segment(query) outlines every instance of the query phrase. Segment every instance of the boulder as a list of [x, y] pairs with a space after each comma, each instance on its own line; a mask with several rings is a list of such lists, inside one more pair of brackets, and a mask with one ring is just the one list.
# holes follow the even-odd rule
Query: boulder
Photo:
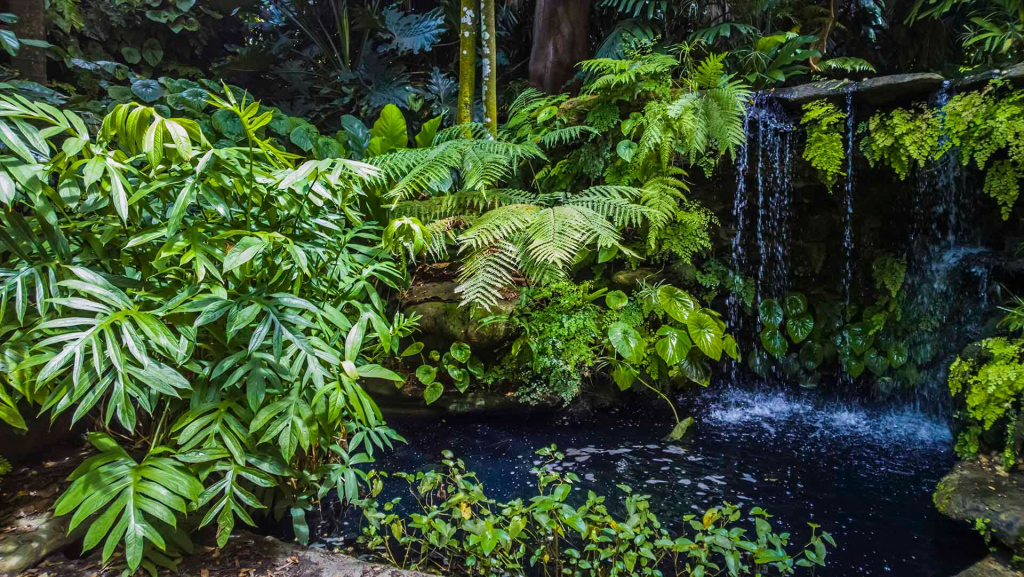
[[14, 519], [11, 524], [6, 526], [4, 534], [0, 535], [0, 575], [16, 575], [36, 565], [46, 557], [70, 544], [76, 537], [67, 535], [69, 517], [54, 518], [49, 511], [27, 515]]
[[938, 510], [952, 519], [973, 524], [976, 519], [985, 519], [994, 539], [1011, 550], [1018, 550], [1024, 537], [1024, 473], [1008, 472], [984, 459], [974, 461], [965, 461], [957, 463], [953, 470], [940, 481], [933, 497]]
[[403, 296], [403, 314], [408, 315], [416, 314], [420, 316], [420, 330], [418, 337], [430, 349], [446, 350], [453, 343], [459, 341], [469, 344], [474, 351], [494, 349], [505, 341], [509, 333], [507, 325], [503, 323], [482, 323], [488, 316], [506, 314], [512, 311], [515, 300], [500, 300], [489, 311], [481, 307], [461, 304], [461, 297], [455, 291], [457, 284], [453, 282], [433, 282], [411, 287]]
[[1024, 577], [1024, 573], [1019, 570], [1015, 569], [1000, 555], [993, 554], [976, 563], [963, 571], [959, 572], [955, 577]]

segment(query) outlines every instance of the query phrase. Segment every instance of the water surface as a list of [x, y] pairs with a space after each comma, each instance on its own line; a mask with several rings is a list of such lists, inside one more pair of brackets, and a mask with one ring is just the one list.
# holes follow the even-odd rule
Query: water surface
[[685, 412], [697, 417], [696, 429], [684, 442], [662, 442], [671, 425], [667, 407], [656, 403], [582, 415], [523, 415], [392, 421], [392, 425], [410, 441], [376, 463], [380, 469], [414, 471], [439, 463], [441, 449], [450, 448], [477, 472], [491, 496], [502, 500], [533, 495], [535, 478], [529, 471], [539, 462], [534, 450], [555, 443], [567, 456], [557, 467], [576, 472], [583, 480], [577, 491], [592, 489], [620, 500], [616, 483], [625, 483], [650, 495], [652, 507], [663, 522], [679, 528], [682, 516], [725, 501], [768, 509], [777, 530], [791, 530], [799, 544], [808, 531], [805, 521], [815, 522], [833, 534], [840, 546], [829, 558], [828, 568], [817, 574], [833, 576], [891, 575], [906, 576], [951, 576], [984, 556], [986, 552], [977, 533], [938, 514], [930, 498], [937, 482], [954, 464], [951, 436], [945, 422], [914, 412], [817, 401], [810, 397], [731, 390], [680, 400]]

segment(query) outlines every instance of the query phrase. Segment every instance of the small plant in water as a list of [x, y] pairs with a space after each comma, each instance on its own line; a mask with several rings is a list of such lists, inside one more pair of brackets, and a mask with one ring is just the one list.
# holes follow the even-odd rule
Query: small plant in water
[[[445, 470], [394, 474], [407, 482], [416, 504], [410, 511], [398, 498], [380, 505], [372, 498], [362, 504], [367, 521], [360, 543], [396, 566], [445, 574], [486, 575], [683, 575], [691, 576], [792, 574], [799, 568], [824, 567], [828, 547], [836, 545], [831, 535], [812, 523], [810, 539], [800, 552], [793, 554], [790, 533], [774, 533], [768, 513], [756, 506], [745, 513], [728, 502], [697, 515], [683, 515], [680, 525], [690, 529], [684, 534], [671, 534], [651, 510], [649, 496], [635, 493], [628, 485], [617, 485], [624, 495], [620, 517], [609, 510], [621, 508], [591, 490], [583, 500], [572, 492], [579, 479], [575, 474], [552, 471], [549, 466], [565, 458], [553, 445], [536, 452], [546, 460], [531, 472], [537, 476], [537, 494], [526, 501], [518, 499], [503, 503], [488, 497], [476, 474], [466, 470], [464, 462], [449, 451], [443, 452]], [[745, 519], [753, 521], [753, 533], [737, 524]]]

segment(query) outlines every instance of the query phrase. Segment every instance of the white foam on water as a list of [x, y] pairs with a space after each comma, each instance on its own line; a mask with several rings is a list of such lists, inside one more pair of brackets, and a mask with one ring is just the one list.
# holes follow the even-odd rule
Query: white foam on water
[[951, 442], [952, 436], [948, 425], [939, 419], [911, 409], [899, 408], [878, 410], [847, 403], [829, 403], [821, 404], [780, 391], [768, 392], [754, 392], [731, 388], [717, 397], [712, 404], [707, 417], [712, 424], [738, 426], [745, 425], [762, 427], [772, 433], [786, 430], [786, 424], [798, 424], [811, 430], [811, 438], [855, 437], [883, 445], [895, 443], [918, 445], [945, 444]]

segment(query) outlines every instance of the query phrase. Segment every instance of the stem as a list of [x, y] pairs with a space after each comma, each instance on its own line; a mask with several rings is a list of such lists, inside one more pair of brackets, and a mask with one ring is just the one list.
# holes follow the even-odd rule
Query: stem
[[475, 88], [476, 64], [477, 14], [474, 9], [476, 4], [474, 0], [461, 0], [460, 13], [460, 42], [459, 87], [456, 116], [457, 124], [463, 124], [472, 122], [472, 112]]
[[484, 59], [482, 65], [482, 92], [484, 103], [484, 123], [493, 138], [497, 138], [497, 83], [496, 79], [497, 65], [497, 58], [495, 12], [494, 0], [481, 0], [480, 5], [481, 13], [480, 17], [481, 23], [481, 40]]
[[679, 416], [677, 411], [670, 399], [659, 390], [646, 382], [638, 376], [637, 379], [641, 383], [648, 388], [653, 391], [661, 397], [662, 397], [672, 410], [674, 418], [677, 424], [680, 422]]

